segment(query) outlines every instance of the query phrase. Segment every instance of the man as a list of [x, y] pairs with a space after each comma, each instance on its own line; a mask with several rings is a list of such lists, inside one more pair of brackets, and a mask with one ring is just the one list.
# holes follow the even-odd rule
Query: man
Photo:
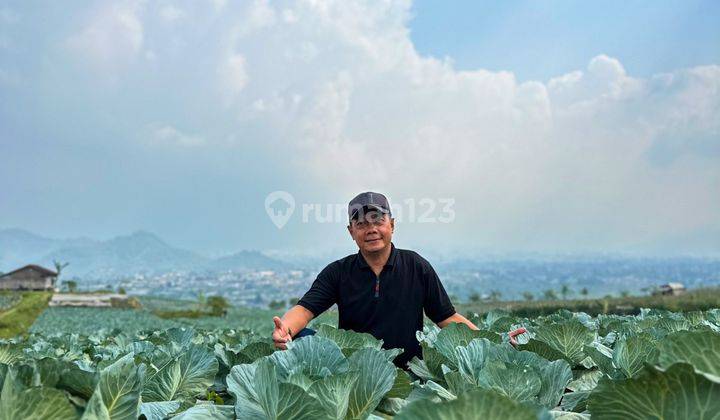
[[307, 293], [282, 318], [274, 317], [275, 329], [272, 336], [277, 348], [284, 349], [291, 338], [314, 332], [305, 328], [308, 323], [334, 304], [338, 304], [339, 328], [368, 333], [384, 341], [384, 348], [401, 348], [405, 351], [394, 360], [396, 365], [405, 368], [408, 361], [415, 356], [421, 356], [421, 348], [416, 338], [416, 331], [423, 328], [423, 312], [441, 328], [454, 322], [467, 324], [471, 329], [478, 329], [474, 324], [456, 312], [440, 280], [431, 265], [422, 257], [413, 251], [396, 248], [392, 242], [394, 223], [388, 201], [384, 195], [374, 192], [364, 192], [351, 199], [348, 208], [349, 223], [347, 227], [349, 233], [358, 246], [359, 252], [331, 263], [321, 271]]

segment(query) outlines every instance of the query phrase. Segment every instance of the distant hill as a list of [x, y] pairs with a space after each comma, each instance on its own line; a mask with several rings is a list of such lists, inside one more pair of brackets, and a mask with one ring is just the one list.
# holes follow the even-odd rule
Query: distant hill
[[271, 270], [286, 269], [290, 268], [289, 264], [283, 262], [269, 257], [258, 251], [240, 251], [240, 252], [213, 260], [208, 265], [212, 270], [217, 271], [237, 270], [246, 269], [264, 269]]
[[[40, 236], [22, 229], [0, 229], [0, 271], [6, 272], [18, 267], [31, 263], [35, 263], [39, 264], [47, 260], [46, 256], [54, 251], [62, 248], [71, 247], [91, 246], [97, 242], [86, 238], [64, 239], [54, 239]], [[52, 260], [50, 260], [48, 265], [52, 265]]]
[[208, 258], [197, 253], [171, 246], [156, 235], [145, 231], [139, 231], [128, 235], [118, 236], [106, 241], [98, 241], [87, 239], [54, 239], [43, 237], [21, 229], [0, 229], [0, 271], [9, 271], [25, 264], [34, 263], [52, 268], [52, 261], [57, 260], [70, 263], [63, 273], [68, 276], [76, 276], [93, 279], [111, 279], [138, 273], [155, 274], [176, 270], [199, 271], [262, 270], [275, 270], [289, 267], [285, 263], [267, 256], [258, 251], [243, 251], [230, 255], [214, 259]]
[[106, 241], [86, 245], [62, 247], [46, 255], [43, 262], [48, 263], [55, 259], [69, 262], [70, 266], [66, 270], [66, 274], [104, 278], [121, 276], [140, 272], [153, 273], [159, 273], [174, 270], [190, 270], [204, 267], [208, 260], [190, 251], [172, 247], [153, 234], [146, 232], [140, 231], [124, 236], [119, 236]]

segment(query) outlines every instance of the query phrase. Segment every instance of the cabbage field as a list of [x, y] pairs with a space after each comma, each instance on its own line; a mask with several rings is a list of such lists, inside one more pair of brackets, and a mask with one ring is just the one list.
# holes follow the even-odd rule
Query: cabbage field
[[5, 310], [11, 308], [17, 304], [20, 300], [20, 296], [14, 293], [12, 294], [0, 294], [0, 310]]
[[[412, 359], [408, 371], [396, 368], [391, 361], [401, 350], [381, 348], [382, 343], [368, 335], [316, 324], [317, 334], [290, 342], [287, 351], [275, 351], [267, 333], [247, 329], [203, 328], [154, 323], [150, 318], [141, 318], [135, 327], [121, 329], [137, 311], [124, 312], [82, 309], [74, 314], [68, 307], [59, 318], [43, 314], [27, 337], [0, 341], [0, 419], [341, 419], [390, 418], [401, 419], [720, 419], [720, 309], [685, 314], [646, 309], [636, 316], [601, 315], [596, 317], [565, 311], [533, 319], [519, 318], [497, 310], [473, 319], [482, 330], [476, 332], [458, 323], [440, 330], [432, 325], [417, 333], [423, 349], [423, 359]], [[517, 348], [510, 345], [506, 331], [521, 327], [528, 330], [518, 338]], [[66, 333], [62, 322], [83, 323], [87, 328], [81, 333]]]

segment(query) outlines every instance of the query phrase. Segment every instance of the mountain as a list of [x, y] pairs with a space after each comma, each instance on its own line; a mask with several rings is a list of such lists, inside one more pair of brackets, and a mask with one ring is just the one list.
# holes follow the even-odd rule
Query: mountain
[[274, 270], [288, 268], [287, 264], [256, 251], [243, 251], [216, 259], [211, 259], [194, 252], [171, 246], [154, 234], [144, 231], [138, 231], [128, 235], [118, 236], [105, 241], [97, 241], [84, 238], [76, 239], [54, 239], [43, 237], [21, 229], [0, 229], [0, 271], [6, 272], [27, 264], [34, 263], [52, 268], [54, 260], [71, 263], [63, 272], [65, 276], [74, 276], [91, 279], [111, 279], [140, 273], [155, 274], [178, 270], [195, 271], [260, 270]]
[[259, 269], [270, 270], [289, 269], [290, 265], [280, 261], [269, 257], [257, 251], [240, 251], [240, 252], [227, 256], [216, 259], [209, 263], [208, 267], [213, 271], [217, 271]]
[[22, 229], [0, 229], [0, 271], [6, 272], [18, 267], [31, 263], [42, 264], [52, 267], [52, 259], [48, 260], [45, 256], [58, 249], [69, 247], [90, 246], [98, 242], [85, 238], [63, 239], [54, 239], [40, 236]]
[[70, 266], [64, 272], [69, 275], [96, 277], [114, 277], [132, 274], [141, 272], [153, 274], [176, 270], [190, 270], [202, 267], [207, 263], [207, 259], [190, 251], [172, 247], [150, 232], [139, 231], [128, 235], [115, 237], [107, 241], [86, 245], [63, 247], [55, 250], [44, 257], [44, 261], [60, 260], [70, 262]]

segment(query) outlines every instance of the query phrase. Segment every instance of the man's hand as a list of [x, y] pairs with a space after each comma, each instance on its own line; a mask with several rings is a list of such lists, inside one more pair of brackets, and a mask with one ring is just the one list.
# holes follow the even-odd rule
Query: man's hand
[[444, 320], [437, 323], [438, 327], [444, 328], [452, 323], [461, 323], [466, 325], [472, 330], [478, 330], [479, 328], [462, 315], [458, 313], [454, 313], [454, 314]]
[[515, 348], [518, 344], [517, 340], [514, 338], [518, 335], [522, 334], [526, 332], [526, 330], [524, 327], [508, 332], [510, 343]]
[[284, 324], [283, 320], [276, 316], [273, 319], [275, 326], [275, 328], [272, 334], [273, 341], [276, 348], [284, 350], [287, 349], [286, 343], [292, 341], [292, 337], [289, 332], [289, 328]]

